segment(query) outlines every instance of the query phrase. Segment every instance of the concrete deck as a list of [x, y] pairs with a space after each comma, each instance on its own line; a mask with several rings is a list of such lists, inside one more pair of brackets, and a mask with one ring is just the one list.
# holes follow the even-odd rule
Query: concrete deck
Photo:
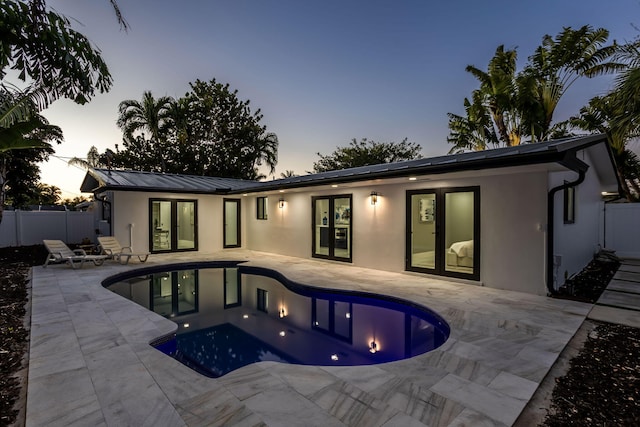
[[[26, 426], [145, 426], [258, 425], [281, 426], [425, 426], [506, 426], [514, 422], [571, 337], [581, 325], [592, 305], [476, 286], [429, 277], [364, 269], [346, 265], [239, 250], [207, 255], [188, 253], [152, 256], [146, 264], [133, 262], [126, 267], [113, 263], [76, 270], [63, 266], [35, 267], [32, 271], [32, 321]], [[313, 367], [266, 362], [250, 365], [216, 379], [203, 377], [148, 345], [151, 340], [175, 330], [177, 325], [103, 288], [99, 282], [112, 274], [154, 264], [211, 259], [250, 260], [248, 264], [271, 268], [296, 281], [324, 287], [365, 290], [410, 299], [432, 308], [448, 321], [452, 330], [450, 339], [439, 349], [407, 360], [365, 367]]]

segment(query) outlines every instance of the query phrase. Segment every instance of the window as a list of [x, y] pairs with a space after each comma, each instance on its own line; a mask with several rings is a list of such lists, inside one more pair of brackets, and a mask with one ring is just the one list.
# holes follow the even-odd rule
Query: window
[[[573, 224], [575, 221], [575, 187], [569, 187], [564, 189], [564, 201], [563, 218], [565, 224]], [[569, 182], [565, 181], [564, 183], [566, 184]]]
[[197, 250], [197, 200], [184, 200], [150, 199], [149, 204], [149, 210], [150, 220], [149, 225], [150, 229], [149, 236], [150, 240], [149, 245], [151, 252], [167, 252], [193, 250]]
[[266, 197], [258, 197], [257, 200], [257, 219], [260, 220], [267, 220], [268, 218], [268, 198]]

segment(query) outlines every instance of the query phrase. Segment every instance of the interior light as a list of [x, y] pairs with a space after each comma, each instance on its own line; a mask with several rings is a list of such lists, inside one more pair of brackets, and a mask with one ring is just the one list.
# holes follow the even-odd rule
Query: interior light
[[284, 193], [285, 190], [279, 190], [280, 193]]
[[285, 203], [285, 199], [282, 197], [280, 197], [278, 202], [278, 206], [279, 208], [283, 208]]
[[370, 194], [371, 201], [371, 205], [375, 205], [374, 206], [377, 204], [378, 196], [377, 192], [376, 191], [372, 191]]
[[370, 353], [375, 354], [377, 351], [377, 343], [374, 341], [373, 340], [370, 344], [369, 349]]
[[337, 354], [332, 354], [331, 356], [331, 360], [334, 361], [340, 360], [339, 359], [339, 358]]

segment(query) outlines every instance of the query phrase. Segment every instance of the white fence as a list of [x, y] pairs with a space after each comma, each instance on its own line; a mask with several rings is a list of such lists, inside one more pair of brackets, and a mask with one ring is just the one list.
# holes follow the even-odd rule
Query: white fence
[[4, 211], [3, 218], [0, 224], [0, 247], [15, 246], [24, 246], [42, 244], [42, 239], [52, 239], [61, 240], [69, 244], [81, 243], [85, 237], [94, 243], [96, 226], [94, 212], [60, 211]]
[[616, 255], [621, 257], [640, 258], [640, 203], [608, 203], [605, 208], [605, 248], [616, 250]]

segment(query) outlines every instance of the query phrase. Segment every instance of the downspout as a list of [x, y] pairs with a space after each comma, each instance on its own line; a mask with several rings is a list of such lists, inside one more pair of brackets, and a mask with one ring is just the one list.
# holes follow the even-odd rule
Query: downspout
[[558, 294], [554, 288], [554, 278], [553, 274], [554, 260], [554, 205], [554, 197], [557, 192], [563, 190], [580, 185], [584, 180], [586, 176], [586, 170], [580, 169], [576, 171], [579, 175], [575, 181], [569, 182], [555, 187], [550, 190], [548, 194], [547, 213], [547, 260], [546, 283], [549, 297]]

